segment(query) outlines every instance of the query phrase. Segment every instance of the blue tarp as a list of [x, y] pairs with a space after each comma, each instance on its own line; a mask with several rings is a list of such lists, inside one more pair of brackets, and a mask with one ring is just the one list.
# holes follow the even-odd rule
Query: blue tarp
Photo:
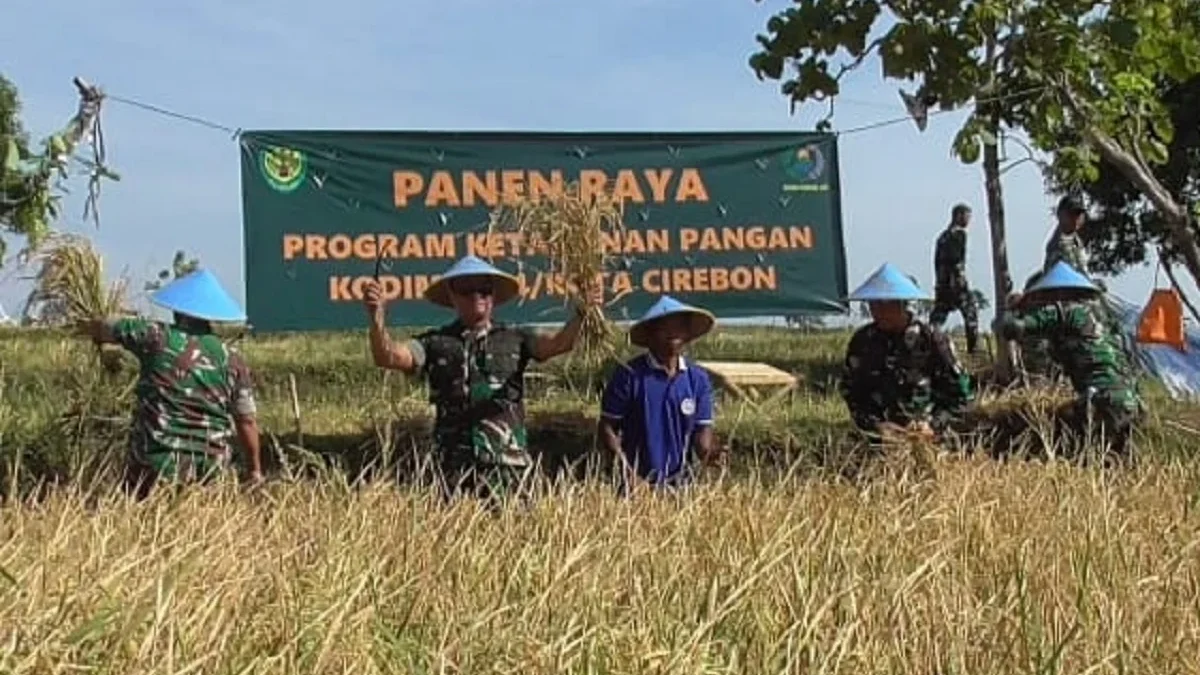
[[1186, 325], [1186, 350], [1181, 352], [1172, 346], [1156, 344], [1141, 344], [1136, 342], [1137, 327], [1142, 307], [1108, 294], [1108, 303], [1118, 314], [1125, 329], [1126, 340], [1132, 347], [1136, 366], [1147, 376], [1161, 383], [1172, 398], [1178, 400], [1185, 399], [1194, 400], [1200, 398], [1200, 330]]

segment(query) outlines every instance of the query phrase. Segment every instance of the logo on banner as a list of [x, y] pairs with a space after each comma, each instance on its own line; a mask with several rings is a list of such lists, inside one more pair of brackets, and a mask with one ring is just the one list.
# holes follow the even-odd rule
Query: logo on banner
[[828, 165], [824, 153], [818, 144], [809, 144], [783, 152], [781, 161], [786, 177], [783, 187], [785, 191], [823, 191], [829, 188], [826, 178]]
[[263, 175], [267, 183], [277, 191], [286, 193], [296, 190], [303, 182], [306, 174], [307, 166], [306, 158], [302, 152], [293, 149], [280, 147], [270, 147], [260, 152], [260, 163]]

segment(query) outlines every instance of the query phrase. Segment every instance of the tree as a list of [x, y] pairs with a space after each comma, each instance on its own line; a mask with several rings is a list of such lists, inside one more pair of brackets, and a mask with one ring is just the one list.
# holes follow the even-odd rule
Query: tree
[[[1049, 175], [1050, 190], [1058, 195], [1081, 191], [1094, 209], [1084, 230], [1084, 240], [1089, 251], [1089, 268], [1094, 271], [1116, 274], [1131, 266], [1142, 264], [1156, 254], [1161, 254], [1165, 263], [1180, 260], [1180, 255], [1170, 236], [1170, 230], [1162, 215], [1129, 179], [1110, 163], [1101, 159], [1094, 179], [1082, 181], [1070, 175]], [[1200, 75], [1181, 83], [1161, 87], [1158, 96], [1170, 117], [1174, 133], [1167, 147], [1167, 161], [1151, 166], [1155, 179], [1165, 187], [1177, 203], [1194, 205], [1200, 196]]]
[[[79, 108], [64, 128], [46, 138], [40, 153], [33, 153], [29, 147], [28, 137], [20, 121], [20, 104], [17, 90], [10, 81], [0, 76], [0, 211], [0, 234], [12, 234], [26, 237], [28, 252], [34, 252], [50, 233], [59, 213], [59, 203], [63, 190], [61, 182], [68, 178], [67, 170], [73, 158], [83, 164], [89, 177], [89, 195], [85, 207], [85, 218], [90, 214], [97, 218], [96, 207], [102, 177], [119, 180], [119, 176], [105, 166], [103, 139], [99, 124], [99, 117], [103, 95], [99, 89], [76, 78], [74, 82], [80, 96]], [[90, 143], [93, 153], [91, 159], [77, 158], [73, 155], [81, 143]], [[0, 236], [0, 266], [6, 250], [6, 240]]]
[[[918, 82], [917, 91], [905, 98], [920, 129], [929, 108], [956, 109], [973, 103], [973, 109], [954, 140], [953, 153], [964, 162], [973, 163], [983, 156], [987, 178], [997, 297], [1003, 297], [1012, 284], [1007, 274], [997, 154], [998, 138], [1007, 130], [1025, 130], [1035, 148], [1055, 154], [1050, 173], [1061, 183], [1077, 184], [1097, 178], [1101, 158], [1124, 176], [1161, 212], [1166, 228], [1194, 278], [1200, 283], [1200, 254], [1186, 208], [1155, 180], [1149, 166], [1165, 162], [1173, 129], [1161, 101], [1155, 96], [1157, 87], [1184, 82], [1200, 72], [1200, 4], [1190, 0], [1115, 0], [1107, 3], [1072, 0], [808, 0], [776, 14], [767, 22], [768, 35], [757, 36], [762, 49], [750, 57], [750, 65], [760, 78], [784, 79], [781, 92], [795, 103], [829, 101], [831, 114], [841, 78], [874, 55], [880, 56], [884, 78]], [[874, 38], [884, 20], [892, 25]]]

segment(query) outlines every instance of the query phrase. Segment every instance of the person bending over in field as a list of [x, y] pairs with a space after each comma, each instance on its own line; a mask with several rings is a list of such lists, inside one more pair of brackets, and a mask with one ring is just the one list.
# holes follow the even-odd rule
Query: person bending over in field
[[606, 387], [602, 399], [598, 435], [605, 452], [622, 467], [622, 492], [630, 488], [634, 476], [659, 487], [677, 487], [689, 482], [691, 464], [696, 455], [705, 462], [714, 459], [712, 387], [707, 372], [683, 355], [685, 346], [710, 331], [716, 321], [710, 313], [684, 304], [668, 296], [662, 296], [630, 330], [631, 343], [648, 351], [617, 368]]
[[1136, 389], [1136, 380], [1123, 350], [1096, 301], [1103, 291], [1065, 261], [1059, 261], [1023, 294], [1010, 299], [1010, 304], [1016, 311], [997, 323], [994, 329], [1002, 338], [1016, 340], [1038, 337], [1048, 340], [1048, 355], [1060, 366], [1076, 392], [1077, 397], [1067, 421], [1080, 439], [1087, 439], [1087, 431], [1099, 432], [1119, 457], [1127, 456], [1133, 429], [1143, 412], [1143, 405]]
[[[492, 501], [519, 487], [533, 465], [527, 446], [524, 403], [524, 374], [530, 360], [541, 362], [572, 351], [579, 335], [584, 311], [578, 304], [572, 318], [554, 335], [542, 335], [493, 321], [493, 310], [518, 295], [519, 281], [472, 255], [459, 260], [423, 294], [428, 301], [455, 310], [456, 320], [398, 345], [389, 338], [385, 324], [385, 302], [378, 284], [373, 281], [364, 286], [364, 303], [370, 322], [369, 340], [374, 363], [379, 367], [422, 376], [430, 383], [430, 401], [435, 409], [434, 434], [444, 496], [465, 492]], [[587, 293], [586, 304], [598, 306], [603, 300], [603, 288], [597, 285]]]
[[160, 480], [186, 482], [209, 479], [227, 468], [232, 457], [231, 438], [236, 435], [248, 456], [252, 482], [262, 482], [261, 457], [254, 390], [250, 370], [238, 351], [213, 332], [212, 322], [244, 322], [245, 315], [208, 270], [198, 270], [163, 287], [151, 299], [155, 304], [174, 312], [174, 324], [136, 318], [91, 321], [84, 329], [97, 344], [117, 344], [136, 356], [140, 367], [124, 486], [143, 500]]
[[853, 301], [866, 301], [873, 321], [854, 332], [848, 346], [839, 391], [848, 408], [855, 426], [874, 442], [885, 442], [911, 433], [935, 440], [960, 418], [973, 397], [970, 378], [958, 361], [952, 342], [945, 333], [915, 318], [906, 303], [929, 298], [914, 282], [889, 263], [885, 263], [848, 298]]

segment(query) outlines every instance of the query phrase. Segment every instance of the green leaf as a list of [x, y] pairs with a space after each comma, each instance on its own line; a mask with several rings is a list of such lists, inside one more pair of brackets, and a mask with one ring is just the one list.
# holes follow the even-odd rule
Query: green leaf
[[779, 79], [782, 75], [784, 64], [784, 59], [777, 55], [766, 53], [760, 53], [753, 55], [750, 59], [749, 64], [759, 78], [767, 77], [774, 80]]
[[978, 131], [972, 122], [968, 122], [957, 133], [952, 146], [953, 152], [964, 164], [973, 164], [979, 160], [981, 149], [980, 139]]
[[1160, 141], [1154, 138], [1146, 138], [1142, 144], [1144, 154], [1147, 162], [1154, 164], [1162, 164], [1166, 162], [1169, 156], [1168, 148]]

